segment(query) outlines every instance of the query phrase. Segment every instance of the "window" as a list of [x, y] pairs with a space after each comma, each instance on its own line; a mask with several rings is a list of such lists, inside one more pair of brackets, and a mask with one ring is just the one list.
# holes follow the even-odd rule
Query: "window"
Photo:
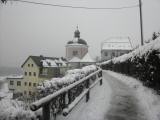
[[108, 54], [109, 53], [105, 52], [105, 56], [108, 56]]
[[27, 92], [25, 90], [24, 92], [25, 96]]
[[29, 86], [31, 86], [31, 82], [29, 82]]
[[27, 82], [25, 82], [24, 85], [27, 86]]
[[78, 55], [78, 51], [73, 51], [73, 56], [74, 56]]
[[14, 81], [10, 81], [10, 85], [14, 85]]
[[17, 81], [17, 86], [21, 86], [21, 81]]
[[31, 76], [31, 72], [29, 72], [29, 76]]
[[112, 56], [113, 57], [115, 57], [115, 53], [113, 51]]
[[36, 76], [36, 72], [34, 72], [34, 76]]
[[32, 66], [33, 68], [33, 63]]
[[29, 91], [29, 95], [31, 95], [31, 91]]
[[28, 67], [30, 67], [30, 64], [28, 64]]
[[33, 86], [36, 87], [36, 83], [33, 83]]
[[42, 73], [43, 75], [47, 75], [48, 71], [46, 68], [43, 68]]
[[27, 72], [25, 72], [25, 76], [27, 76]]

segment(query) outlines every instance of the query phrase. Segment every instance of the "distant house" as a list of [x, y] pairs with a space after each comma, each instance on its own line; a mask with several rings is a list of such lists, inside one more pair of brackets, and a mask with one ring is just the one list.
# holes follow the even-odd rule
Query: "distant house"
[[53, 78], [54, 77], [60, 77], [64, 74], [67, 69], [67, 67], [66, 60], [63, 58], [45, 57], [43, 56], [29, 56], [26, 60], [22, 65], [21, 67], [22, 67], [24, 74], [23, 76], [12, 76], [7, 78], [9, 83], [8, 82], [9, 88], [9, 90], [13, 91], [15, 93], [20, 93], [25, 96], [31, 96], [35, 95], [36, 91], [36, 87], [38, 83], [44, 80]]
[[79, 68], [86, 65], [93, 64], [95, 63], [93, 59], [90, 56], [88, 52], [88, 47], [87, 43], [84, 39], [80, 38], [80, 31], [78, 29], [77, 27], [77, 29], [74, 33], [74, 37], [73, 40], [67, 42], [66, 49], [66, 57], [70, 66], [73, 68]]
[[132, 51], [132, 45], [129, 38], [127, 37], [114, 37], [109, 39], [108, 39], [104, 42], [102, 43], [101, 50], [101, 57], [102, 61], [112, 59], [112, 58], [120, 56], [129, 52]]

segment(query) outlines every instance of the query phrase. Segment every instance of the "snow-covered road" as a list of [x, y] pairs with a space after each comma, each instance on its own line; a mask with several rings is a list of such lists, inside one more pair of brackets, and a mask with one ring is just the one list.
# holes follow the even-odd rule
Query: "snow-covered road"
[[64, 117], [62, 116], [58, 116], [57, 120], [103, 120], [105, 119], [106, 111], [108, 111], [110, 103], [111, 90], [106, 80], [105, 79], [104, 77], [103, 80], [103, 84], [101, 87], [98, 83], [90, 92], [90, 99], [86, 104], [85, 100], [85, 96], [81, 101], [71, 112], [68, 116]]
[[96, 87], [91, 90], [91, 94], [90, 99], [86, 104], [85, 99], [85, 97], [73, 110], [69, 115], [65, 117], [61, 116], [58, 116], [56, 120], [159, 120], [160, 112], [160, 97], [153, 92], [152, 90], [145, 87], [137, 80], [133, 78], [123, 75], [109, 71], [103, 71], [103, 85], [101, 86], [97, 85]]
[[111, 100], [110, 104], [111, 104], [110, 108], [106, 115], [106, 120], [146, 120], [146, 118], [143, 112], [144, 112], [143, 108], [141, 108], [141, 104], [140, 106], [134, 90], [132, 89], [128, 86], [127, 85], [106, 73], [105, 72], [104, 76], [109, 84], [112, 90]]

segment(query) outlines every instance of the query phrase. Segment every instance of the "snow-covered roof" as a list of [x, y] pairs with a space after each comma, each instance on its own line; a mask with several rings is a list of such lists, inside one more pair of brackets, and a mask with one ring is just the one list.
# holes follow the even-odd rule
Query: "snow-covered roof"
[[9, 75], [11, 76], [7, 76], [7, 79], [23, 79], [23, 75]]
[[67, 62], [65, 58], [61, 57], [62, 58], [52, 57], [46, 57], [41, 55], [39, 56], [29, 56], [26, 60], [22, 65], [23, 68], [24, 65], [28, 60], [30, 58], [34, 61], [37, 66], [42, 67], [56, 67], [56, 66], [60, 67], [64, 67], [67, 65], [63, 64]]
[[81, 60], [81, 62], [95, 62], [91, 57], [88, 52], [87, 54], [86, 52], [86, 54]]
[[60, 58], [59, 60], [61, 64], [62, 62], [62, 66], [66, 67], [67, 65], [65, 61], [64, 61]]
[[[160, 37], [155, 40], [150, 42], [151, 43], [144, 44], [146, 45], [141, 46], [133, 51], [127, 54], [125, 54], [121, 56], [117, 57], [112, 60], [113, 63], [123, 62], [129, 59], [133, 60], [135, 57], [140, 57], [148, 53], [154, 51], [152, 50], [156, 50], [160, 51]], [[100, 64], [103, 65], [107, 64], [111, 62], [111, 60], [107, 60], [109, 61], [106, 61]]]
[[132, 46], [130, 41], [128, 37], [123, 38], [125, 37], [114, 37], [116, 38], [111, 38], [106, 40], [102, 45], [102, 50], [132, 50]]
[[58, 67], [55, 61], [56, 60], [48, 59], [44, 59], [46, 60], [41, 60], [43, 68], [44, 67]]
[[81, 62], [81, 59], [75, 56], [76, 57], [74, 57], [69, 61], [70, 63], [73, 62], [71, 63], [76, 62], [74, 63], [78, 62]]

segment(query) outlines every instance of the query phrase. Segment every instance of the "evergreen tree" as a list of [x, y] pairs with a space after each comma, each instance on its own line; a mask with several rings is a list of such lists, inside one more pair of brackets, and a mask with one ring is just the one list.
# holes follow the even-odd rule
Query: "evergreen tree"
[[2, 3], [6, 3], [8, 1], [6, 0], [1, 0]]
[[155, 40], [158, 36], [158, 35], [155, 31], [152, 36], [152, 40]]

